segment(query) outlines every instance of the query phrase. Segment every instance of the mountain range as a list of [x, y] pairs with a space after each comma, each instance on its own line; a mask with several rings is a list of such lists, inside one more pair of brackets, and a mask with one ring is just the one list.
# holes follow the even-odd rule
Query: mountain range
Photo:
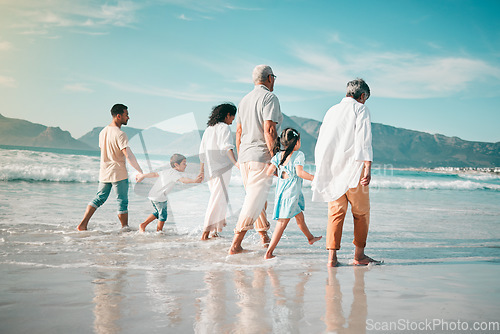
[[[500, 166], [500, 142], [494, 143], [466, 141], [456, 137], [451, 137], [400, 128], [372, 122], [373, 147], [375, 164], [391, 165], [395, 167], [484, 167], [489, 168]], [[33, 147], [56, 148], [90, 151], [98, 150], [98, 137], [102, 127], [97, 127], [78, 139], [73, 138], [68, 131], [64, 131], [58, 127], [49, 127], [24, 120], [9, 118], [0, 115], [0, 145], [22, 147]], [[121, 128], [128, 134], [134, 152], [143, 153], [143, 143], [145, 143], [148, 154], [165, 156], [177, 152], [190, 156], [196, 155], [203, 131], [193, 131], [189, 133], [181, 134], [165, 131], [152, 127], [145, 130], [125, 126]], [[301, 133], [302, 150], [305, 154], [307, 162], [314, 162], [314, 148], [322, 122], [307, 118], [284, 115], [284, 121], [280, 128], [293, 127]], [[144, 140], [140, 141], [139, 133], [141, 133]]]

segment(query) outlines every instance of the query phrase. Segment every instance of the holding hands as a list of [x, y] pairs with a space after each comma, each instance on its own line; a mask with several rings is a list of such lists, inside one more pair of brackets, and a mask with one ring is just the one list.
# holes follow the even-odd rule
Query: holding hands
[[141, 173], [138, 173], [135, 178], [136, 182], [139, 183], [145, 178], [145, 175]]

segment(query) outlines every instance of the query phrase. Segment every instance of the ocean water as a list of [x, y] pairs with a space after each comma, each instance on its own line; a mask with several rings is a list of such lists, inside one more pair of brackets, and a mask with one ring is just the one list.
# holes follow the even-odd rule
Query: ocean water
[[[371, 187], [371, 224], [366, 253], [372, 257], [384, 261], [384, 265], [359, 268], [350, 265], [354, 250], [352, 243], [352, 217], [345, 221], [342, 248], [339, 252], [340, 267], [327, 271], [325, 244], [322, 240], [310, 246], [292, 219], [276, 250], [277, 259], [263, 260], [265, 249], [260, 245], [258, 235], [250, 231], [242, 244], [250, 252], [234, 256], [226, 256], [245, 191], [238, 171], [234, 170], [229, 190], [231, 201], [226, 226], [221, 238], [204, 242], [199, 241], [209, 192], [206, 184], [181, 188], [169, 196], [169, 216], [164, 233], [155, 233], [155, 223], [150, 224], [146, 233], [138, 233], [138, 226], [153, 209], [147, 199], [130, 187], [129, 223], [131, 231], [122, 231], [116, 216], [116, 202], [114, 193], [89, 222], [89, 231], [79, 232], [75, 230], [97, 188], [99, 158], [95, 156], [9, 149], [0, 150], [0, 332], [87, 333], [187, 332], [208, 333], [266, 333], [377, 332], [384, 324], [402, 319], [418, 322], [430, 319], [473, 321], [499, 321], [500, 311], [498, 277], [500, 270], [500, 174], [450, 169], [416, 170], [374, 169]], [[310, 183], [306, 182], [303, 190], [306, 200], [305, 220], [313, 234], [325, 236], [327, 203], [311, 203]], [[163, 160], [152, 161], [154, 169], [166, 165]], [[195, 174], [199, 167], [193, 162], [187, 169]], [[271, 212], [273, 196], [271, 192], [268, 198]]]

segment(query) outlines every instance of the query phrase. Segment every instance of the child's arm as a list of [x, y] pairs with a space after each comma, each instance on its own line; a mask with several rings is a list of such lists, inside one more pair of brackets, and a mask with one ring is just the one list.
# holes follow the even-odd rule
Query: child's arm
[[152, 178], [159, 177], [158, 173], [154, 172], [152, 172], [150, 173], [144, 174], [140, 173], [136, 175], [136, 182], [140, 182], [145, 178]]
[[312, 181], [314, 177], [313, 175], [303, 170], [303, 166], [302, 165], [298, 165], [294, 168], [296, 168], [297, 177], [298, 176], [306, 180]]
[[274, 164], [270, 164], [266, 172], [268, 176], [277, 175], [276, 172], [277, 169], [275, 165]]
[[229, 150], [227, 150], [227, 154], [232, 163], [239, 169], [239, 164], [236, 159], [234, 153], [235, 152], [231, 149]]
[[195, 183], [201, 183], [203, 179], [202, 175], [200, 174], [195, 178], [197, 179], [192, 179], [184, 177], [183, 177], [177, 180], [179, 181], [186, 184]]

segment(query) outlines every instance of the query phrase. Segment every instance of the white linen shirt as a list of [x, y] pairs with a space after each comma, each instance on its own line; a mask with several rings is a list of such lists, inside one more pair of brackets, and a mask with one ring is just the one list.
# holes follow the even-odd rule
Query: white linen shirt
[[340, 103], [330, 108], [326, 114], [322, 123], [315, 149], [315, 159], [316, 171], [312, 183], [313, 201], [328, 202], [336, 200], [346, 193], [349, 188], [354, 188], [358, 186], [365, 161], [373, 161], [372, 139], [370, 113], [368, 108], [351, 97], [344, 97]]
[[233, 139], [229, 125], [223, 122], [219, 122], [213, 126], [209, 126], [205, 131], [202, 138], [199, 151], [200, 157], [200, 161], [206, 165], [207, 175], [209, 178], [217, 176], [230, 169], [233, 165], [232, 161], [229, 159], [227, 151], [234, 149]]

